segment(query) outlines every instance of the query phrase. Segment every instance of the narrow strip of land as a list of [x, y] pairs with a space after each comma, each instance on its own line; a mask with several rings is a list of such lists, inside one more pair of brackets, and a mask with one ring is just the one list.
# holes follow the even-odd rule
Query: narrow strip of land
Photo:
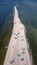
[[26, 31], [25, 27], [21, 22], [21, 21], [18, 16], [18, 12], [16, 6], [14, 8], [14, 23], [12, 35], [10, 40], [8, 48], [5, 59], [4, 64], [5, 65], [32, 65], [32, 64], [28, 50], [28, 43], [26, 39], [26, 33], [25, 35]]

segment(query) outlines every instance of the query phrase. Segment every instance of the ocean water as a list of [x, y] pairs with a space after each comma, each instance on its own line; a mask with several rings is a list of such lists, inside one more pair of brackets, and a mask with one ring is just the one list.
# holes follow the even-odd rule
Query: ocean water
[[[19, 15], [24, 21], [25, 16], [26, 18], [27, 16], [30, 20], [31, 21], [35, 21], [33, 20], [35, 17], [36, 22], [37, 20], [37, 0], [0, 0], [0, 31], [2, 29], [2, 25], [5, 23], [6, 19], [6, 18], [10, 16], [10, 14], [13, 16], [13, 10], [14, 6], [16, 5], [18, 9], [19, 13]], [[32, 24], [34, 23], [29, 22]], [[21, 17], [21, 16], [22, 16], [23, 17]], [[11, 14], [11, 13], [12, 13], [12, 14]]]

